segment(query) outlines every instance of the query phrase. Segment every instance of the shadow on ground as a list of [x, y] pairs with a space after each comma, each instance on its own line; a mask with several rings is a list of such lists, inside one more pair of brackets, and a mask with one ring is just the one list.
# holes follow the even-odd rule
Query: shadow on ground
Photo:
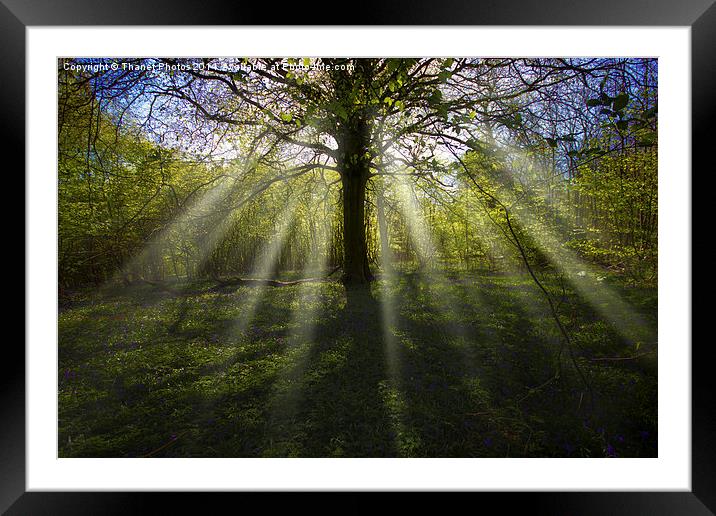
[[[339, 283], [327, 282], [262, 290], [190, 288], [178, 296], [144, 287], [88, 297], [63, 308], [59, 317], [59, 456], [112, 457], [385, 457], [580, 456], [656, 456], [656, 373], [646, 361], [594, 361], [606, 348], [610, 354], [632, 352], [615, 331], [580, 304], [572, 325], [581, 350], [580, 362], [596, 394], [594, 411], [587, 406], [584, 385], [567, 363], [560, 380], [531, 392], [554, 373], [560, 343], [552, 322], [544, 316], [539, 295], [525, 279], [475, 275], [461, 281], [404, 273], [389, 284], [385, 278], [366, 290], [345, 290]], [[643, 312], [655, 323], [655, 305]]]

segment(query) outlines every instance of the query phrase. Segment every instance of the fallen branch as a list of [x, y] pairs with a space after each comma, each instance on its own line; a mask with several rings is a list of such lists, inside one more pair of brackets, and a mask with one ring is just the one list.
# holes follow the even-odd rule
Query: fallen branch
[[169, 286], [164, 283], [159, 281], [155, 281], [151, 280], [141, 279], [140, 282], [146, 283], [159, 289], [160, 290], [170, 293], [174, 295], [180, 295], [181, 292]]
[[144, 458], [150, 457], [154, 455], [160, 451], [176, 443], [180, 437], [186, 434], [189, 431], [187, 430], [176, 435], [172, 435], [169, 441], [161, 446], [157, 448], [142, 456]]
[[238, 277], [225, 279], [213, 278], [219, 283], [219, 287], [234, 286], [263, 286], [282, 287], [294, 285], [311, 282], [320, 282], [328, 279], [341, 268], [341, 266], [337, 266], [327, 274], [320, 277], [306, 278], [290, 281], [283, 281], [272, 279], [242, 278]]
[[[216, 277], [211, 278], [219, 284], [211, 290], [232, 286], [263, 286], [282, 287], [311, 282], [319, 282], [327, 280], [341, 268], [341, 266], [337, 266], [325, 275], [320, 277], [306, 278], [290, 281], [283, 281], [272, 279], [250, 278], [242, 278], [238, 277], [223, 279]], [[178, 290], [160, 281], [141, 279], [140, 281], [156, 288], [174, 295], [187, 295], [188, 289]]]
[[655, 351], [649, 351], [641, 353], [632, 356], [624, 357], [604, 357], [590, 358], [589, 361], [621, 361], [634, 360], [642, 357], [648, 355], [655, 353]]

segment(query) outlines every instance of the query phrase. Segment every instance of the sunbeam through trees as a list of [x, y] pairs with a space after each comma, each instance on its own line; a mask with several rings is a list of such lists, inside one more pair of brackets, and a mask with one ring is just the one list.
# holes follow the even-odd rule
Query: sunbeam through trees
[[58, 60], [59, 456], [128, 457], [510, 457], [652, 457], [657, 455], [657, 60], [642, 58], [76, 58]]

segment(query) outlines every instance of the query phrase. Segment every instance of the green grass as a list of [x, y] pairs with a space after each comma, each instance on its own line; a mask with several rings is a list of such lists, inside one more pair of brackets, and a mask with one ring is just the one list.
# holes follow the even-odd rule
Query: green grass
[[[379, 280], [366, 292], [347, 292], [337, 281], [258, 290], [254, 287], [216, 289], [209, 283], [190, 284], [181, 296], [148, 285], [81, 293], [62, 305], [59, 316], [59, 452], [62, 457], [500, 457], [512, 456], [627, 457], [657, 456], [656, 289], [623, 288], [615, 279], [604, 282], [633, 307], [645, 324], [616, 330], [570, 289], [548, 280], [573, 340], [577, 363], [588, 378], [594, 402], [564, 350], [559, 379], [531, 392], [554, 374], [561, 338], [538, 289], [527, 277], [471, 274], [426, 276], [402, 272], [394, 284]], [[393, 326], [385, 333], [381, 303], [385, 286], [395, 304]], [[252, 318], [248, 300], [260, 298]], [[612, 360], [640, 354], [635, 360]]]

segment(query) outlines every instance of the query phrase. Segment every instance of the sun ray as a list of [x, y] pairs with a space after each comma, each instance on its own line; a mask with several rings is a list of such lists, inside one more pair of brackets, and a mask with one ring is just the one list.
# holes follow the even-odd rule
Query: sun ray
[[624, 337], [634, 342], [652, 338], [650, 326], [638, 312], [616, 292], [604, 283], [605, 273], [597, 267], [579, 258], [576, 253], [562, 245], [555, 231], [525, 210], [518, 210], [517, 217], [527, 226], [535, 227], [536, 231], [530, 234], [537, 244], [541, 252], [547, 256], [551, 264], [555, 266], [563, 275], [566, 280], [580, 295], [584, 299]]
[[[119, 269], [112, 279], [116, 282], [123, 277], [142, 277], [147, 264], [153, 262], [161, 262], [163, 253], [168, 249], [177, 250], [183, 248], [185, 253], [194, 250], [191, 261], [195, 264], [194, 268], [198, 268], [225, 234], [231, 223], [233, 210], [220, 210], [222, 204], [243, 187], [246, 174], [255, 168], [258, 162], [253, 153], [249, 153], [246, 157], [237, 159], [207, 185], [203, 191], [197, 190], [192, 194], [195, 198], [189, 202], [179, 206], [178, 212], [170, 222], [153, 233], [142, 248]], [[214, 223], [203, 236], [198, 229], [199, 222], [213, 220], [217, 211], [224, 212], [218, 223]], [[240, 205], [244, 203], [263, 191], [260, 185], [255, 185], [242, 194]], [[189, 278], [192, 268], [187, 261], [183, 265], [183, 276]]]
[[399, 290], [399, 282], [395, 268], [390, 261], [390, 256], [381, 256], [381, 264], [384, 272], [379, 283], [379, 300], [381, 315], [382, 336], [384, 343], [385, 364], [387, 380], [381, 384], [381, 394], [383, 398], [383, 402], [388, 412], [390, 424], [395, 438], [395, 443], [398, 455], [406, 454], [405, 449], [413, 443], [419, 441], [419, 437], [413, 433], [406, 423], [405, 404], [403, 393], [404, 389], [400, 356], [400, 343], [398, 339], [399, 327], [396, 298]]
[[[312, 358], [316, 343], [316, 330], [321, 311], [325, 306], [322, 284], [300, 283], [297, 288], [293, 302], [293, 313], [288, 328], [290, 333], [287, 337], [286, 348], [282, 351], [281, 362], [267, 405], [267, 437], [277, 445], [283, 440], [290, 440], [289, 433], [295, 429], [293, 425], [305, 395], [308, 369], [314, 365]], [[289, 454], [290, 450], [281, 450], [281, 454]], [[316, 361], [321, 360], [314, 357]]]
[[[294, 194], [289, 200], [276, 219], [276, 228], [272, 239], [264, 248], [260, 256], [251, 271], [251, 278], [260, 279], [269, 279], [276, 266], [283, 246], [295, 221], [295, 209], [298, 199]], [[245, 298], [241, 301], [242, 311], [235, 321], [231, 331], [232, 336], [239, 336], [244, 334], [255, 314], [259, 304], [266, 292], [267, 285], [242, 287]]]
[[[280, 445], [285, 433], [291, 431], [286, 426], [292, 424], [305, 390], [305, 376], [310, 365], [309, 360], [316, 344], [317, 325], [324, 307], [324, 284], [319, 282], [303, 282], [296, 285], [296, 293], [292, 305], [292, 315], [288, 328], [292, 333], [287, 336], [288, 343], [284, 358], [285, 364], [278, 373], [278, 377], [274, 384], [273, 391], [268, 403], [269, 411], [269, 425], [267, 437], [276, 445]], [[315, 272], [326, 273], [329, 256], [328, 251], [329, 235], [325, 230], [317, 234], [317, 245], [313, 246], [307, 253], [303, 274], [307, 275]], [[291, 450], [281, 450], [281, 454], [289, 454]], [[329, 207], [328, 214], [333, 211]]]
[[[241, 287], [237, 292], [237, 298], [236, 302], [240, 309], [239, 315], [236, 317], [222, 336], [217, 336], [217, 339], [226, 341], [227, 345], [232, 344], [236, 350], [221, 362], [213, 364], [205, 368], [196, 381], [198, 385], [204, 385], [210, 376], [212, 382], [222, 382], [225, 374], [232, 368], [241, 352], [242, 348], [241, 341], [246, 338], [245, 334], [256, 314], [259, 304], [264, 297], [268, 288], [273, 288], [266, 285]], [[295, 221], [295, 206], [297, 202], [296, 196], [292, 196], [280, 213], [276, 220], [276, 230], [271, 241], [265, 246], [261, 258], [252, 271], [252, 277], [265, 279], [274, 269], [283, 245]], [[195, 406], [195, 410], [199, 413], [208, 411], [212, 404], [209, 400], [205, 399]]]
[[[520, 225], [522, 229], [528, 230], [528, 236], [574, 289], [622, 336], [634, 342], [654, 339], [653, 331], [647, 321], [626, 301], [604, 282], [606, 274], [598, 267], [580, 258], [576, 252], [563, 245], [557, 230], [551, 225], [541, 220], [528, 208], [521, 204], [514, 194], [510, 194], [509, 186], [503, 178], [499, 183], [505, 188], [501, 195], [510, 195], [511, 208], [511, 215]], [[531, 202], [537, 195], [532, 185], [523, 181], [525, 194]], [[508, 175], [514, 177], [513, 171], [507, 168]], [[517, 158], [529, 159], [518, 153]]]
[[[408, 228], [409, 235], [419, 256], [419, 260], [424, 266], [420, 272], [431, 299], [440, 314], [447, 317], [456, 316], [459, 320], [459, 324], [449, 324], [450, 332], [456, 337], [465, 341], [470, 340], [470, 333], [465, 322], [456, 309], [455, 302], [447, 296], [447, 291], [451, 290], [451, 285], [448, 279], [438, 267], [426, 267], [439, 258], [439, 252], [435, 244], [434, 239], [422, 213], [415, 191], [411, 184], [402, 179], [398, 186], [399, 209]], [[480, 296], [479, 300], [484, 306], [484, 300]]]
[[[142, 277], [145, 265], [163, 252], [166, 247], [184, 239], [191, 234], [192, 222], [213, 210], [230, 188], [230, 181], [225, 178], [219, 178], [216, 182], [187, 206], [168, 224], [153, 234], [141, 250], [122, 267], [115, 275], [114, 280], [119, 280], [123, 275], [131, 277], [136, 276]], [[184, 270], [185, 275], [189, 272]]]

